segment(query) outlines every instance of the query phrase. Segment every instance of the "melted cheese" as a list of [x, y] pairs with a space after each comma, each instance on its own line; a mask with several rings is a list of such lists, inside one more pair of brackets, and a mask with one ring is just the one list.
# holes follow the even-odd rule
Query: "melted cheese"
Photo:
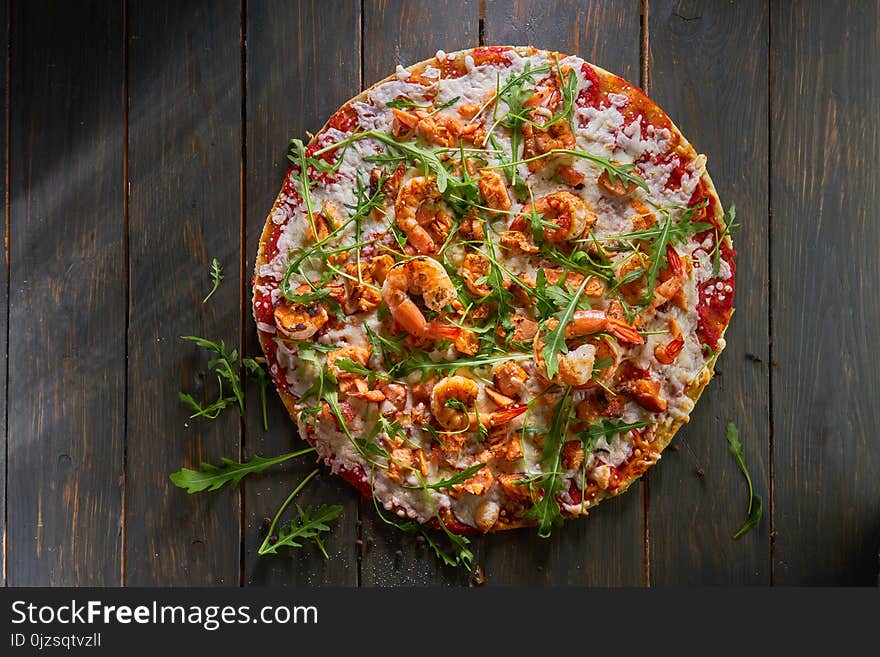
[[[702, 155], [687, 163], [680, 189], [667, 189], [670, 173], [680, 163], [677, 155], [665, 163], [654, 163], [651, 157], [669, 150], [671, 131], [649, 125], [643, 133], [641, 117], [627, 123], [621, 111], [630, 101], [624, 93], [611, 93], [600, 107], [577, 108], [574, 114], [576, 148], [622, 163], [637, 162], [650, 190], [646, 195], [639, 189], [632, 198], [658, 205], [685, 205], [706, 167]], [[403, 487], [382, 469], [371, 466], [349, 438], [365, 436], [376, 421], [377, 413], [395, 409], [349, 398], [353, 413], [347, 433], [325, 416], [309, 422], [299, 419], [301, 434], [314, 436], [318, 453], [335, 472], [356, 465], [369, 473], [375, 497], [388, 509], [423, 522], [436, 514], [438, 509], [452, 509], [459, 521], [473, 525], [477, 506], [486, 500], [504, 502], [499, 486], [493, 486], [483, 496], [464, 492], [454, 497], [443, 492], [422, 490], [415, 474], [406, 475]], [[648, 334], [646, 344], [630, 350], [626, 357], [661, 381], [663, 394], [669, 401], [669, 417], [685, 423], [694, 404], [687, 396], [687, 388], [707, 362], [696, 334], [698, 288], [711, 278], [711, 255], [704, 244], [688, 243], [677, 248], [693, 262], [693, 273], [685, 288], [688, 312], [673, 307], [655, 315], [643, 328]], [[437, 105], [457, 99], [445, 112], [457, 117], [457, 108], [465, 104], [482, 105], [509, 76], [550, 63], [545, 53], [524, 56], [510, 51], [511, 65], [476, 65], [469, 54], [465, 59], [468, 74], [454, 79], [443, 79], [439, 68], [430, 65], [421, 71], [421, 77], [433, 82], [426, 86], [413, 82], [411, 72], [399, 66], [395, 76], [373, 88], [351, 105], [363, 129], [390, 132], [393, 116], [386, 103], [403, 96], [418, 104], [430, 104], [435, 93]], [[592, 230], [598, 238], [629, 232], [637, 212], [628, 199], [612, 199], [602, 194], [595, 182], [601, 170], [589, 160], [576, 158], [571, 165], [586, 176], [587, 184], [575, 191], [542, 171], [533, 174], [522, 164], [519, 168], [537, 198], [563, 189], [574, 192], [589, 203], [599, 219]], [[277, 257], [259, 267], [256, 289], [263, 293], [271, 292], [273, 304], [281, 297], [278, 285], [288, 265], [290, 253], [310, 245], [305, 205], [281, 194], [269, 221], [281, 227]], [[386, 146], [374, 139], [362, 139], [345, 150], [334, 183], [316, 185], [310, 192], [316, 213], [327, 204], [348, 215], [355, 202], [356, 179], [365, 179], [372, 166], [365, 158], [386, 152]], [[303, 394], [319, 374], [313, 364], [298, 358], [296, 350], [274, 335], [274, 327], [260, 324], [257, 328], [276, 344], [276, 363], [294, 396]], [[622, 466], [632, 455], [632, 440], [627, 434], [600, 439], [593, 453], [587, 456], [587, 468], [598, 481], [606, 481], [611, 467]], [[383, 331], [383, 323], [375, 311], [319, 333], [318, 344], [337, 347], [367, 345], [364, 323], [377, 333]], [[419, 379], [418, 373], [409, 376], [406, 409], [399, 415], [409, 443], [429, 450], [435, 443], [430, 433], [409, 418], [416, 412], [412, 392]], [[669, 318], [675, 318], [685, 337], [685, 347], [672, 365], [660, 367], [653, 356], [654, 348], [671, 339], [668, 333], [649, 334], [667, 329]], [[499, 465], [499, 471], [542, 474], [542, 449], [533, 440], [524, 440], [524, 458], [519, 462]], [[535, 280], [540, 258], [503, 252], [499, 254], [508, 270]], [[362, 236], [379, 236], [395, 218], [393, 203], [384, 217], [363, 219]], [[536, 404], [530, 412], [528, 423], [540, 433], [551, 425], [553, 406]], [[525, 399], [538, 397], [545, 388], [531, 360], [520, 363], [530, 375], [526, 383]], [[658, 419], [631, 401], [624, 406], [621, 422]], [[578, 92], [591, 84], [581, 73], [583, 60], [569, 56], [562, 61], [578, 74]], [[348, 135], [330, 128], [316, 138], [321, 147], [337, 143]], [[483, 445], [468, 445], [455, 467], [470, 467]], [[492, 135], [510, 158], [511, 141], [508, 132], [497, 125]], [[430, 481], [450, 474], [432, 461], [426, 478]], [[356, 241], [353, 225], [340, 232], [338, 242], [344, 244]], [[444, 352], [432, 351], [432, 358], [445, 361], [456, 357], [452, 348]], [[307, 262], [307, 270], [319, 276], [325, 263], [319, 260]], [[566, 481], [580, 485], [581, 473], [578, 468], [565, 474]], [[462, 259], [464, 251], [453, 246], [449, 258], [455, 263]], [[301, 196], [304, 191], [294, 171], [289, 182]], [[731, 287], [720, 284], [711, 294], [731, 294]], [[728, 263], [722, 263], [721, 280], [731, 277]], [[435, 60], [441, 65], [449, 55], [439, 50]], [[586, 396], [586, 391], [574, 391], [575, 404]], [[478, 404], [489, 405], [482, 387]], [[524, 204], [514, 200], [512, 212], [519, 212]], [[524, 423], [521, 416], [511, 425], [516, 430]], [[481, 117], [492, 123], [492, 108]], [[508, 111], [500, 102], [497, 116]], [[568, 505], [567, 510], [575, 512], [581, 505]]]

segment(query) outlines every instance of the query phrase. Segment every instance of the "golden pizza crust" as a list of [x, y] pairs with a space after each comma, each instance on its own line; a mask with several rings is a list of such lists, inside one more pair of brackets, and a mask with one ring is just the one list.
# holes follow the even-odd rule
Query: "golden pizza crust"
[[[612, 491], [599, 491], [591, 501], [582, 508], [582, 512], [570, 515], [585, 515], [602, 500], [622, 494], [649, 468], [654, 464], [685, 422], [667, 416], [664, 421], [658, 424], [648, 453], [640, 458], [649, 464], [622, 480]], [[623, 83], [619, 90], [640, 95], [668, 120], [670, 131], [678, 137], [676, 151], [690, 159], [696, 157], [696, 152], [678, 128], [659, 107], [638, 88], [600, 67], [588, 62], [600, 77]], [[723, 348], [723, 344], [686, 387], [688, 396], [695, 405], [714, 374], [714, 366]], [[280, 192], [268, 215], [260, 240], [255, 266], [255, 287], [260, 281], [259, 270], [266, 263], [265, 252], [274, 227], [272, 216], [283, 201], [283, 196]], [[707, 194], [713, 198], [714, 216], [706, 218], [717, 226], [722, 226], [723, 209], [714, 185], [707, 171], [703, 172], [701, 179]], [[371, 90], [397, 78], [396, 72], [377, 82], [345, 103], [310, 140], [310, 145], [326, 131], [333, 116], [346, 107], [358, 101], [364, 101]], [[533, 520], [500, 518], [491, 531], [497, 531], [536, 525]], [[296, 397], [276, 387], [291, 418], [296, 422]], [[430, 58], [404, 68], [412, 75], [418, 75], [436, 62], [436, 58]], [[531, 46], [498, 46], [512, 49], [522, 56], [530, 56], [542, 50]], [[458, 58], [462, 60], [477, 48], [447, 53], [447, 58]], [[265, 352], [264, 333], [258, 331], [261, 346]], [[732, 242], [728, 234], [725, 238], [725, 243], [732, 248]], [[721, 333], [722, 339], [727, 328], [726, 324]], [[569, 55], [562, 53], [557, 53], [563, 58]], [[257, 300], [255, 291], [253, 301]]]

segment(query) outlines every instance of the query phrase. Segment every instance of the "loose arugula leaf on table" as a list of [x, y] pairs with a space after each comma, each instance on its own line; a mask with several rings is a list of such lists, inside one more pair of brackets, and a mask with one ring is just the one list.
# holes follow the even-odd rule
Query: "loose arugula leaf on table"
[[213, 257], [210, 273], [213, 281], [213, 286], [209, 293], [203, 300], [203, 305], [211, 298], [218, 288], [223, 278], [223, 271], [218, 259]]
[[[238, 369], [238, 353], [235, 349], [227, 353], [224, 341], [215, 342], [198, 336], [181, 336], [182, 339], [194, 342], [199, 346], [214, 353], [218, 356], [210, 361], [207, 366], [217, 374], [221, 381], [221, 389], [219, 398], [223, 398], [222, 379], [228, 383], [241, 413], [244, 413], [244, 401]], [[180, 398], [190, 403], [191, 397], [182, 393]]]
[[[403, 532], [411, 534], [420, 533], [424, 538], [427, 544], [434, 552], [438, 559], [447, 566], [471, 568], [473, 554], [469, 548], [470, 541], [465, 536], [451, 535], [457, 540], [450, 540], [451, 549], [446, 548], [434, 537], [432, 532], [421, 525], [411, 520], [401, 521], [386, 516], [383, 512], [374, 495], [373, 502], [377, 515], [384, 523], [394, 527]], [[447, 537], [451, 536], [447, 531]], [[446, 529], [444, 524], [442, 529]]]
[[560, 400], [554, 410], [552, 424], [542, 443], [543, 455], [541, 459], [543, 474], [536, 485], [542, 490], [542, 496], [526, 514], [526, 517], [537, 519], [539, 537], [546, 538], [550, 536], [553, 526], [560, 526], [564, 520], [555, 495], [562, 489], [560, 465], [562, 448], [567, 438], [571, 415], [572, 387], [566, 387]]
[[734, 457], [747, 482], [749, 499], [747, 512], [748, 518], [742, 526], [733, 535], [733, 539], [738, 539], [750, 529], [758, 524], [762, 516], [763, 506], [763, 501], [761, 496], [754, 493], [752, 482], [744, 461], [743, 449], [739, 437], [739, 433], [735, 424], [732, 420], [727, 423], [726, 437], [730, 450]]
[[188, 418], [204, 417], [211, 419], [216, 419], [223, 410], [232, 405], [235, 405], [237, 401], [235, 397], [224, 397], [222, 380], [218, 377], [218, 384], [220, 391], [218, 398], [206, 406], [203, 405], [196, 401], [190, 394], [179, 391], [178, 395], [181, 402], [187, 404], [194, 411]]
[[171, 474], [170, 478], [174, 485], [180, 488], [185, 488], [189, 494], [205, 491], [214, 491], [228, 483], [235, 487], [244, 476], [263, 471], [273, 466], [289, 460], [316, 451], [311, 447], [271, 458], [264, 458], [256, 455], [246, 462], [240, 463], [225, 457], [221, 457], [222, 467], [203, 462], [199, 471], [185, 468]]
[[343, 507], [338, 505], [321, 505], [316, 509], [309, 505], [304, 509], [296, 504], [297, 514], [287, 525], [281, 527], [276, 538], [275, 529], [281, 515], [304, 486], [318, 473], [317, 469], [311, 472], [292, 492], [277, 511], [268, 529], [267, 534], [258, 551], [258, 555], [277, 554], [278, 548], [285, 547], [298, 548], [303, 546], [302, 541], [309, 540], [314, 541], [326, 559], [329, 558], [320, 535], [331, 530], [328, 523], [338, 518], [342, 512]]

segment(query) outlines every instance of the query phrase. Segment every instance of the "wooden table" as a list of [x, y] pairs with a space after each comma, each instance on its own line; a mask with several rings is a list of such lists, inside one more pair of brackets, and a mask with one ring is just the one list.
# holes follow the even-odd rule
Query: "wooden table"
[[[629, 492], [543, 541], [527, 530], [477, 540], [476, 555], [491, 585], [876, 584], [880, 520], [880, 376], [873, 350], [880, 323], [880, 135], [880, 4], [876, 2], [680, 2], [672, 0], [396, 1], [64, 2], [2, 0], [2, 38], [10, 45], [0, 84], [6, 89], [5, 178], [0, 180], [8, 205], [1, 337], [8, 377], [0, 377], [5, 422], [4, 577], [8, 585], [462, 585], [470, 574], [441, 566], [412, 539], [384, 526], [352, 489], [325, 474], [302, 495], [305, 502], [334, 501], [344, 505], [344, 516], [328, 541], [329, 561], [309, 548], [281, 558], [257, 558], [261, 525], [312, 465], [304, 462], [244, 482], [240, 489], [190, 496], [171, 485], [167, 475], [185, 464], [282, 453], [301, 443], [276, 397], [270, 399], [270, 431], [260, 427], [257, 390], [248, 387], [246, 418], [229, 411], [214, 421], [190, 421], [176, 394], [217, 385], [205, 375], [207, 356], [177, 337], [189, 333], [220, 339], [253, 356], [258, 352], [249, 305], [249, 283], [258, 236], [286, 169], [287, 139], [317, 130], [339, 104], [403, 64], [476, 44], [530, 44], [580, 55], [646, 88], [708, 160], [723, 202], [738, 206], [736, 311], [716, 378], [661, 464]], [[745, 515], [746, 489], [723, 435], [727, 419], [737, 421], [756, 488], [766, 502], [760, 529], [730, 540]], [[212, 257], [222, 262], [227, 276], [211, 302], [203, 305]]]

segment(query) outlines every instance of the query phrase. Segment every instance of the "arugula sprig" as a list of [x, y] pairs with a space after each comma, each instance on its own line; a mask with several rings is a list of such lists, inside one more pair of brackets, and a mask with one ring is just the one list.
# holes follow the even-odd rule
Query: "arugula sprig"
[[260, 392], [260, 396], [263, 427], [265, 431], [268, 431], [267, 409], [267, 390], [270, 380], [268, 373], [265, 367], [255, 359], [251, 358], [242, 358], [242, 364], [246, 370], [257, 384]]
[[487, 466], [483, 463], [478, 463], [474, 465], [464, 469], [445, 479], [432, 483], [427, 483], [417, 486], [404, 485], [404, 488], [417, 489], [424, 489], [438, 491], [445, 489], [449, 489], [456, 485], [462, 484], [468, 481], [478, 472]]
[[413, 109], [432, 110], [432, 114], [439, 112], [452, 106], [460, 100], [460, 96], [457, 96], [438, 106], [432, 104], [426, 105], [420, 105], [411, 100], [404, 97], [399, 97], [386, 103], [387, 108], [403, 109]]
[[551, 317], [557, 320], [556, 326], [549, 331], [544, 339], [544, 346], [540, 352], [544, 359], [548, 378], [552, 379], [559, 370], [559, 354], [568, 352], [565, 340], [565, 329], [573, 317], [585, 287], [589, 279], [585, 277], [578, 289], [572, 296], [568, 304], [561, 310], [555, 313]]
[[566, 387], [554, 410], [552, 423], [542, 443], [543, 455], [541, 460], [543, 472], [535, 485], [542, 490], [542, 496], [525, 515], [529, 518], [536, 518], [539, 538], [548, 538], [554, 526], [560, 526], [563, 520], [562, 513], [555, 496], [562, 488], [560, 465], [562, 448], [567, 439], [572, 413], [572, 387]]
[[727, 423], [726, 437], [730, 450], [747, 482], [749, 499], [747, 511], [748, 518], [743, 524], [733, 535], [734, 541], [739, 538], [760, 522], [763, 509], [763, 500], [761, 496], [754, 493], [751, 478], [745, 464], [742, 443], [740, 442], [738, 429], [732, 420]]
[[267, 534], [258, 550], [258, 555], [276, 554], [279, 548], [284, 547], [299, 548], [303, 546], [302, 540], [313, 540], [326, 559], [329, 558], [320, 534], [330, 531], [329, 523], [335, 520], [341, 515], [343, 507], [339, 505], [321, 505], [316, 509], [309, 505], [304, 509], [296, 504], [297, 514], [286, 526], [282, 526], [276, 537], [275, 529], [282, 514], [302, 488], [319, 472], [316, 468], [298, 485], [286, 499], [276, 513], [268, 529]]
[[608, 439], [616, 435], [625, 433], [635, 429], [644, 428], [655, 423], [647, 421], [640, 421], [629, 423], [620, 422], [615, 424], [606, 419], [600, 422], [593, 424], [578, 434], [579, 438], [585, 446], [585, 452], [587, 447], [594, 448], [597, 442], [602, 438]]
[[[222, 410], [230, 403], [237, 403], [240, 413], [244, 414], [244, 401], [238, 369], [238, 352], [234, 349], [227, 353], [224, 341], [215, 342], [198, 336], [181, 336], [182, 339], [194, 342], [199, 346], [215, 353], [216, 357], [208, 362], [208, 368], [212, 370], [217, 374], [220, 385], [220, 392], [217, 400], [212, 406], [216, 405], [223, 400], [227, 400], [218, 410]], [[199, 406], [191, 396], [181, 392], [179, 397], [195, 408]], [[223, 392], [223, 381], [227, 382], [231, 389], [233, 397], [225, 398]], [[206, 415], [212, 418], [218, 416], [207, 414], [205, 408], [200, 408], [192, 417]]]
[[202, 461], [200, 470], [194, 470], [187, 468], [183, 468], [169, 475], [172, 482], [177, 487], [186, 489], [189, 494], [217, 490], [227, 483], [234, 487], [247, 475], [261, 472], [273, 466], [303, 455], [315, 452], [314, 447], [311, 447], [270, 458], [266, 458], [255, 455], [248, 461], [241, 463], [225, 457], [221, 457], [222, 466], [216, 466]]
[[210, 273], [213, 283], [213, 287], [203, 300], [204, 305], [213, 295], [217, 290], [224, 276], [222, 268], [217, 258], [213, 258], [212, 261]]
[[717, 277], [720, 273], [721, 259], [721, 245], [725, 238], [731, 234], [732, 229], [739, 225], [735, 223], [736, 213], [736, 209], [735, 204], [731, 204], [729, 210], [725, 212], [722, 218], [723, 228], [720, 233], [716, 227], [715, 232], [715, 242], [713, 250], [713, 264], [712, 273], [713, 277]]

